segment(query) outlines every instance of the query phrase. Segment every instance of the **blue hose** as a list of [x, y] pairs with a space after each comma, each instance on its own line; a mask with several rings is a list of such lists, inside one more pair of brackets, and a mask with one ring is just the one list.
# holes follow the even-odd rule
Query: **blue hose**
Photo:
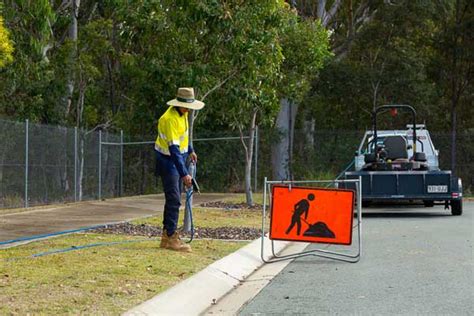
[[0, 245], [4, 245], [9, 244], [26, 241], [29, 241], [39, 239], [56, 236], [66, 234], [79, 232], [84, 231], [101, 228], [107, 226], [107, 224], [103, 225], [100, 225], [92, 226], [76, 229], [68, 230], [46, 234], [36, 235], [9, 240], [4, 241], [0, 241]]
[[335, 180], [337, 180], [348, 170], [354, 165], [355, 161], [354, 158], [341, 173], [337, 176]]
[[101, 246], [106, 246], [120, 244], [147, 241], [145, 240], [130, 240], [128, 241], [108, 242], [97, 243], [89, 244], [81, 246], [72, 246], [68, 248], [62, 249], [43, 252], [31, 255], [31, 257], [40, 257], [52, 254], [61, 253], [78, 250], [84, 249]]
[[[339, 174], [335, 179], [335, 181], [339, 180], [346, 171], [348, 170], [354, 165], [355, 161], [354, 158], [346, 167], [343, 171], [339, 173]], [[328, 183], [326, 186], [327, 189], [331, 184], [332, 183]]]
[[193, 194], [193, 189], [192, 187], [186, 190], [186, 200], [185, 213], [186, 211], [188, 218], [189, 216], [190, 228], [190, 239], [187, 241], [185, 242], [190, 243], [191, 243], [193, 239], [194, 235], [194, 228], [192, 212], [191, 198]]
[[5, 259], [8, 261], [10, 261], [22, 259], [34, 258], [41, 257], [53, 254], [62, 253], [84, 249], [101, 246], [107, 246], [120, 244], [131, 243], [147, 241], [150, 241], [150, 239], [143, 239], [139, 240], [129, 240], [125, 241], [109, 242], [94, 243], [81, 246], [72, 246], [67, 248], [48, 251], [35, 254], [29, 256], [13, 258]]
[[199, 188], [195, 180], [197, 168], [195, 163], [191, 162], [188, 168], [188, 170], [193, 180], [193, 185], [186, 189], [186, 194], [185, 213], [183, 227], [184, 232], [190, 232], [190, 239], [185, 242], [189, 243], [192, 242], [194, 235], [194, 228], [192, 212], [192, 198], [194, 191], [199, 192]]

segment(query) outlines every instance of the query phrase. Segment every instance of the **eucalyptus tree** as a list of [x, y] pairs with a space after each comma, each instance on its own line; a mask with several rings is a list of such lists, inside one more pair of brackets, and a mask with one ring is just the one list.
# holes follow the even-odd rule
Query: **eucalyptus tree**
[[[178, 86], [197, 86], [197, 98], [203, 99], [208, 105], [197, 117], [197, 125], [211, 118], [240, 132], [245, 155], [245, 184], [248, 205], [253, 203], [250, 181], [250, 169], [252, 164], [254, 131], [257, 124], [272, 121], [278, 110], [278, 89], [283, 85], [286, 90], [308, 85], [300, 78], [295, 79], [296, 69], [293, 74], [283, 72], [281, 67], [284, 57], [282, 45], [289, 43], [288, 60], [296, 63], [302, 50], [308, 48], [307, 43], [300, 45], [296, 44], [303, 32], [296, 32], [300, 22], [284, 1], [245, 1], [227, 2], [205, 1], [167, 1], [163, 0], [132, 3], [122, 7], [121, 43], [130, 49], [123, 57], [122, 66], [125, 74], [133, 70], [133, 76], [128, 76], [129, 80], [122, 91], [135, 105], [124, 109], [128, 122], [138, 120], [142, 121], [157, 117], [164, 111], [166, 101], [173, 97]], [[313, 43], [308, 54], [317, 53], [319, 43]], [[295, 39], [285, 39], [285, 33], [294, 30]], [[137, 128], [154, 125], [135, 124]], [[313, 66], [311, 59], [308, 64]]]
[[[436, 27], [433, 40], [434, 51], [431, 56], [430, 73], [439, 90], [439, 116], [444, 118], [443, 127], [451, 130], [451, 170], [456, 171], [457, 134], [460, 130], [473, 130], [474, 111], [472, 106], [474, 89], [472, 83], [474, 70], [474, 39], [473, 35], [474, 17], [474, 7], [471, 1], [458, 0], [454, 1], [440, 1], [435, 4], [436, 10], [434, 19]], [[446, 119], [446, 113], [450, 114], [449, 125]]]
[[277, 88], [280, 105], [276, 123], [280, 133], [279, 142], [272, 148], [273, 179], [293, 179], [291, 164], [292, 160], [295, 119], [298, 107], [300, 103], [304, 104], [304, 98], [310, 89], [313, 81], [325, 62], [330, 58], [331, 54], [329, 50], [329, 35], [318, 20], [300, 18], [292, 11], [288, 16], [288, 21], [280, 31], [280, 39], [283, 51], [284, 60], [281, 69], [280, 79], [277, 84]]
[[[283, 58], [280, 40], [280, 29], [288, 23], [288, 8], [283, 1], [247, 1], [239, 3], [221, 3], [218, 19], [207, 23], [209, 32], [207, 40], [212, 51], [209, 51], [209, 75], [202, 79], [207, 80], [211, 79], [213, 83], [207, 85], [214, 93], [208, 97], [208, 105], [203, 112], [204, 116], [216, 118], [220, 124], [229, 126], [239, 131], [245, 154], [245, 188], [248, 205], [253, 205], [253, 198], [251, 186], [251, 171], [254, 141], [254, 131], [259, 122], [272, 121], [278, 109], [276, 84], [280, 71], [280, 66]], [[219, 89], [213, 90], [218, 85]], [[202, 86], [206, 86], [205, 81]]]
[[[358, 111], [369, 113], [382, 103], [412, 104], [416, 106], [420, 119], [424, 119], [429, 111], [430, 105], [434, 100], [433, 88], [427, 77], [426, 65], [429, 57], [432, 53], [431, 40], [433, 29], [433, 23], [432, 19], [433, 7], [426, 4], [410, 1], [399, 1], [385, 7], [377, 12], [359, 36], [346, 60], [357, 65], [357, 69], [365, 76], [365, 89], [366, 101], [357, 107]], [[400, 10], [405, 10], [406, 14], [400, 16]]]
[[[283, 57], [279, 41], [279, 30], [288, 20], [288, 9], [283, 1], [249, 1], [235, 2], [150, 0], [152, 1], [110, 2], [102, 3], [98, 10], [101, 16], [80, 31], [78, 47], [80, 74], [85, 82], [84, 97], [77, 100], [82, 110], [77, 113], [88, 113], [89, 121], [96, 118], [124, 128], [132, 134], [147, 135], [154, 133], [156, 118], [166, 110], [166, 101], [174, 97], [177, 86], [193, 86], [197, 88], [197, 98], [205, 100], [208, 105], [198, 117], [198, 121], [211, 116], [244, 134], [244, 129], [252, 131], [261, 117], [273, 117], [277, 108], [275, 84]], [[245, 149], [247, 199], [253, 204], [250, 186], [250, 167], [252, 162], [253, 140], [241, 143]], [[101, 112], [99, 104], [109, 104]], [[113, 108], [121, 109], [115, 114]], [[104, 102], [107, 96], [111, 102]]]
[[[345, 58], [330, 64], [322, 71], [320, 79], [314, 85], [311, 101], [315, 117], [322, 128], [343, 128], [360, 129], [370, 126], [370, 113], [374, 106], [384, 103], [407, 103], [416, 106], [419, 121], [428, 123], [431, 130], [442, 130], [448, 127], [447, 113], [451, 113], [450, 106], [452, 99], [448, 91], [452, 86], [452, 80], [458, 80], [460, 91], [464, 93], [460, 100], [467, 100], [469, 87], [469, 60], [473, 60], [470, 53], [467, 32], [469, 20], [467, 10], [460, 30], [462, 35], [456, 41], [451, 37], [454, 33], [455, 10], [454, 1], [436, 2], [397, 1], [380, 8], [359, 34]], [[456, 71], [450, 68], [453, 52], [457, 51], [460, 63]], [[467, 107], [463, 108], [463, 127], [468, 126], [469, 117]], [[406, 13], [400, 16], [402, 10]]]
[[[329, 56], [327, 32], [316, 22], [303, 20], [283, 1], [248, 1], [237, 4], [224, 6], [224, 19], [228, 19], [217, 34], [224, 34], [225, 44], [215, 60], [225, 61], [224, 67], [227, 81], [210, 99], [220, 106], [210, 106], [205, 114], [217, 118], [220, 123], [239, 130], [245, 154], [245, 188], [248, 204], [253, 204], [250, 176], [254, 146], [254, 131], [257, 125], [272, 125], [280, 108], [279, 101], [283, 95], [298, 101], [309, 88], [312, 76], [322, 65], [325, 58]], [[244, 135], [248, 136], [244, 142]], [[274, 156], [279, 157], [278, 152]]]
[[[70, 63], [74, 65], [76, 61], [77, 52], [78, 30], [78, 23], [81, 0], [73, 0], [67, 3], [70, 8], [70, 15], [71, 19], [69, 27], [69, 40], [72, 44], [70, 54]], [[71, 67], [70, 71], [68, 75], [67, 86], [67, 94], [64, 98], [65, 108], [65, 116], [69, 116], [71, 110], [73, 93], [75, 84], [74, 85], [74, 80], [75, 74], [73, 71], [74, 67]]]
[[[334, 58], [336, 62], [343, 58], [351, 50], [352, 46], [358, 35], [363, 28], [372, 18], [378, 7], [381, 5], [382, 1], [359, 0], [352, 0], [348, 1], [336, 0], [332, 1], [322, 0], [315, 1], [309, 0], [293, 0], [288, 1], [295, 9], [299, 15], [309, 20], [317, 20], [321, 26], [327, 30], [331, 34], [330, 43]], [[292, 100], [287, 96], [282, 96], [280, 110], [276, 124], [277, 129], [281, 131], [281, 136], [280, 141], [276, 143], [274, 151], [280, 154], [281, 159], [274, 159], [272, 166], [274, 171], [274, 177], [277, 179], [288, 179], [292, 178], [291, 162], [293, 153], [292, 136], [294, 132], [295, 121], [297, 120], [297, 109], [302, 108], [304, 125], [307, 130], [305, 137], [309, 143], [314, 143], [314, 136], [311, 130], [314, 130], [315, 122], [315, 118], [308, 115], [313, 112], [310, 107], [306, 106], [308, 102], [301, 104], [303, 106], [298, 107], [296, 100]], [[318, 73], [314, 71], [311, 75], [314, 81]]]

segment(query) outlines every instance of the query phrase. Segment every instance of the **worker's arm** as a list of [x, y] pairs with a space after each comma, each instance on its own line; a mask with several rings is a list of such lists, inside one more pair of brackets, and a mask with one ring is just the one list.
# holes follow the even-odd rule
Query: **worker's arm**
[[186, 167], [185, 166], [183, 155], [181, 154], [177, 145], [170, 145], [169, 148], [171, 159], [173, 162], [181, 178], [189, 174]]
[[178, 172], [186, 187], [188, 187], [192, 185], [192, 178], [188, 173], [187, 169], [186, 169], [183, 157], [181, 154], [177, 145], [172, 145], [168, 147], [171, 155], [171, 158], [178, 171]]

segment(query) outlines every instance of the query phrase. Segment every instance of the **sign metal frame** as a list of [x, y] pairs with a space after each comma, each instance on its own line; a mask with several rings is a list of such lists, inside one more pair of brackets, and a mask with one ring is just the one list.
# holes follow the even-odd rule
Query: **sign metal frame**
[[[278, 181], [269, 181], [265, 176], [264, 183], [264, 189], [262, 217], [261, 254], [262, 261], [266, 263], [270, 263], [293, 259], [306, 256], [316, 256], [334, 260], [352, 263], [356, 263], [360, 261], [362, 250], [362, 242], [361, 238], [362, 230], [362, 208], [361, 204], [362, 198], [361, 194], [362, 190], [362, 181], [360, 177], [357, 179], [335, 180], [322, 180]], [[272, 256], [265, 260], [265, 250], [264, 245], [267, 208], [267, 196], [272, 199], [272, 185], [288, 185], [288, 189], [291, 190], [292, 186], [306, 184], [327, 184], [328, 187], [332, 185], [341, 184], [343, 183], [354, 183], [356, 188], [355, 197], [356, 197], [357, 205], [353, 214], [358, 221], [352, 221], [356, 223], [357, 231], [356, 246], [354, 247], [346, 246], [350, 248], [348, 253], [327, 250], [328, 247], [335, 244], [326, 244], [326, 249], [321, 249], [321, 248], [284, 255], [279, 255], [275, 253], [274, 239], [271, 240], [271, 246]]]

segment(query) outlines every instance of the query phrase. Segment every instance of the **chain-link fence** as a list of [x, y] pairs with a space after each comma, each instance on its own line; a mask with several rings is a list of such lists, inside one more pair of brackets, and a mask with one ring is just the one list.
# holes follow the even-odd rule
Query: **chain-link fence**
[[6, 208], [25, 207], [39, 205], [70, 202], [84, 200], [101, 199], [101, 192], [104, 197], [117, 196], [117, 180], [119, 179], [120, 159], [115, 148], [104, 148], [100, 150], [100, 138], [117, 141], [117, 136], [104, 132], [90, 132], [82, 131], [72, 128], [34, 124], [27, 122], [13, 122], [0, 120], [0, 208]]
[[[214, 133], [196, 133], [193, 143], [194, 148], [198, 156], [197, 179], [201, 188], [207, 192], [242, 192], [244, 188], [245, 160], [245, 151], [242, 145], [240, 137], [221, 131], [218, 135]], [[102, 144], [106, 146], [123, 148], [123, 180], [122, 186], [124, 195], [137, 195], [161, 192], [161, 181], [154, 176], [155, 166], [154, 140], [155, 136], [151, 135], [143, 137], [125, 137], [122, 147], [120, 142]], [[252, 166], [252, 187], [255, 188], [256, 184], [255, 171], [257, 167], [255, 162], [258, 157], [258, 151], [255, 151]], [[249, 142], [249, 137], [244, 137], [245, 142]], [[258, 144], [258, 135], [255, 143]]]
[[[154, 135], [137, 137], [124, 137], [123, 133], [116, 134], [100, 131], [85, 131], [72, 128], [34, 124], [27, 122], [13, 122], [0, 120], [0, 204], [0, 208], [14, 208], [57, 203], [62, 203], [155, 193], [162, 192], [161, 183], [154, 175], [155, 168]], [[242, 191], [244, 180], [245, 154], [239, 137], [219, 133], [219, 135], [197, 135], [194, 145], [199, 155], [199, 183], [207, 192], [218, 191]], [[248, 142], [248, 136], [243, 139]]]
[[[10, 208], [146, 194], [162, 192], [161, 183], [155, 176], [154, 135], [134, 137], [98, 131], [85, 131], [69, 128], [0, 120], [0, 208]], [[351, 163], [364, 131], [318, 131], [311, 133], [296, 129], [293, 139], [293, 150], [290, 163], [293, 179], [333, 179]], [[197, 179], [204, 192], [243, 192], [245, 180], [245, 151], [241, 140], [233, 131], [212, 133], [200, 130], [195, 134], [194, 147], [199, 156]], [[281, 135], [270, 130], [259, 131], [255, 138], [255, 148], [252, 165], [252, 189], [260, 188], [265, 176], [272, 180], [272, 150]], [[457, 155], [455, 173], [463, 179], [464, 191], [470, 193], [474, 185], [474, 132], [462, 132], [457, 135]], [[447, 133], [435, 133], [431, 132], [435, 147], [440, 150], [440, 167], [444, 170], [451, 170], [451, 135]], [[247, 144], [250, 139], [243, 138]]]

